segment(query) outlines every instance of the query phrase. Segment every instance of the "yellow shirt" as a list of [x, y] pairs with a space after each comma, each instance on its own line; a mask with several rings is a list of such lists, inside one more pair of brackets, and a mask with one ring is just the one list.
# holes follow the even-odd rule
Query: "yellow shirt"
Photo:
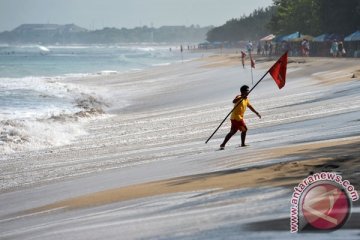
[[[245, 98], [247, 99], [243, 99], [241, 103], [236, 107], [232, 113], [230, 118], [231, 120], [235, 120], [239, 121], [243, 119], [244, 119], [244, 114], [246, 110], [247, 106], [251, 105], [250, 104], [249, 99]], [[238, 99], [242, 97], [241, 96], [238, 96], [234, 99]], [[234, 106], [239, 103], [240, 102], [236, 102], [234, 105]], [[241, 101], [241, 100], [242, 99], [238, 100]]]

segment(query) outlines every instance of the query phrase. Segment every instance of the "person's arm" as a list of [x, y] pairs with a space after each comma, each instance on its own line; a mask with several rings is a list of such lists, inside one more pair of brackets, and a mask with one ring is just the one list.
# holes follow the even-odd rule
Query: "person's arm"
[[234, 105], [236, 103], [241, 99], [241, 95], [239, 95], [235, 97], [233, 101]]
[[248, 106], [250, 110], [256, 114], [260, 119], [261, 117], [261, 115], [249, 104]]

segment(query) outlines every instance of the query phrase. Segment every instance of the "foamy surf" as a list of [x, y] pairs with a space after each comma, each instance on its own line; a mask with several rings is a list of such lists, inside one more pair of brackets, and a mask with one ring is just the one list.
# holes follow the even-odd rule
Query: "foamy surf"
[[98, 116], [104, 113], [103, 109], [106, 105], [99, 97], [84, 88], [74, 84], [62, 83], [58, 81], [66, 77], [26, 77], [24, 78], [4, 78], [0, 79], [0, 147], [0, 151], [4, 153], [9, 153], [18, 151], [39, 149], [47, 147], [58, 146], [68, 144], [81, 135], [86, 134], [83, 125], [88, 119]]
[[81, 123], [77, 123], [73, 122], [69, 124], [64, 124], [63, 122], [30, 120], [8, 120], [6, 121], [1, 121], [0, 124], [1, 131], [0, 136], [0, 151], [4, 153], [9, 153], [26, 150], [34, 150], [48, 147], [59, 146], [71, 143], [77, 137], [81, 135], [86, 134], [85, 130], [81, 127]]
[[[163, 66], [176, 62], [183, 57], [187, 59], [191, 56], [186, 54], [181, 55], [179, 51], [168, 51], [174, 46], [150, 46], [146, 45], [112, 46], [99, 45], [93, 46], [49, 46], [28, 45], [24, 46], [4, 46], [0, 52], [0, 68], [0, 151], [6, 153], [27, 150], [41, 149], [45, 147], [58, 146], [71, 143], [76, 137], [85, 133], [83, 126], [88, 119], [104, 115], [104, 109], [108, 107], [106, 103], [100, 96], [106, 96], [106, 99], [117, 99], [113, 108], [120, 109], [128, 104], [129, 95], [134, 94], [133, 85], [119, 86], [113, 91], [99, 85], [103, 80], [115, 81], [119, 74], [133, 72], [138, 72], [148, 68]], [[41, 53], [45, 48], [49, 50], [46, 55]], [[91, 81], [95, 84], [82, 84]]]

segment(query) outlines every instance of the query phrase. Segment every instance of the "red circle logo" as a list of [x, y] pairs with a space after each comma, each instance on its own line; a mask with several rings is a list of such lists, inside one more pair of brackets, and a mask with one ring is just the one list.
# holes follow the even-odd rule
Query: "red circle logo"
[[309, 189], [302, 200], [302, 211], [305, 218], [308, 223], [309, 224], [316, 229], [325, 230], [331, 230], [336, 229], [342, 226], [347, 220], [349, 216], [350, 212], [350, 203], [349, 199], [347, 195], [343, 190], [336, 186], [332, 184], [328, 183], [321, 183], [317, 184]]

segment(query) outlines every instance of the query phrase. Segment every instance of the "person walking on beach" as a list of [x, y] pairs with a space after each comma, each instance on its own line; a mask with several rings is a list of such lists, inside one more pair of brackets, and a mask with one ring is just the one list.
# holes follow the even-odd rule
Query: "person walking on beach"
[[253, 49], [253, 45], [251, 41], [249, 40], [246, 46], [248, 52], [251, 57], [251, 53]]
[[339, 57], [341, 57], [346, 53], [344, 47], [343, 42], [341, 41], [339, 41], [338, 46], [338, 51]]
[[[245, 142], [247, 130], [247, 127], [244, 120], [244, 114], [247, 108], [247, 107], [253, 112], [261, 119], [261, 115], [253, 108], [248, 99], [247, 96], [249, 92], [249, 88], [247, 85], [243, 85], [240, 89], [241, 95], [237, 95], [234, 99], [233, 101], [234, 105], [237, 105], [235, 109], [233, 110], [230, 118], [231, 122], [231, 127], [230, 132], [226, 135], [224, 140], [222, 144], [220, 146], [220, 150], [224, 150], [226, 144], [230, 139], [237, 131], [241, 131], [241, 146], [244, 147], [246, 146]], [[241, 101], [240, 103], [238, 102]]]
[[338, 55], [338, 42], [335, 40], [334, 40], [331, 45], [330, 52], [334, 58], [335, 57]]

